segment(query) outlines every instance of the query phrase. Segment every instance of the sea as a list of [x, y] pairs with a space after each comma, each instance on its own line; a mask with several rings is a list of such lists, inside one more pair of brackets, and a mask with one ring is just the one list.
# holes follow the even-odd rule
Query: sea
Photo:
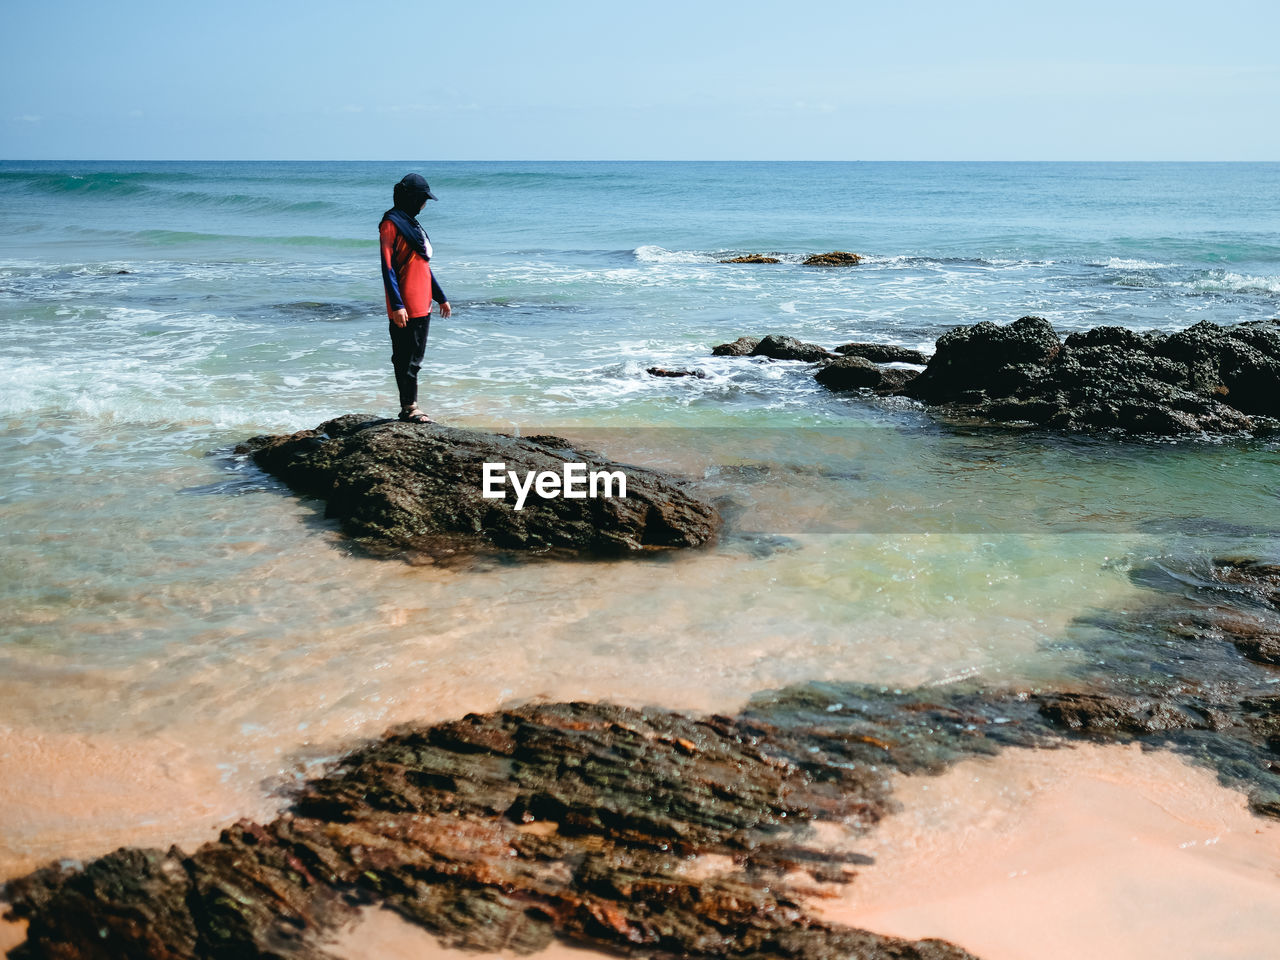
[[[819, 680], [893, 687], [975, 682], [1036, 688], [1076, 683], [1081, 663], [1106, 660], [1108, 616], [1153, 600], [1147, 569], [1187, 578], [1205, 558], [1226, 554], [1280, 560], [1280, 444], [1264, 438], [1170, 440], [1061, 435], [951, 423], [910, 401], [828, 392], [805, 363], [710, 355], [712, 346], [744, 335], [785, 334], [828, 346], [863, 340], [924, 350], [956, 326], [1039, 314], [1063, 334], [1102, 325], [1162, 331], [1280, 317], [1280, 163], [1138, 163], [415, 162], [0, 162], [0, 877], [127, 844], [196, 843], [240, 816], [270, 817], [290, 784], [396, 723], [439, 720], [537, 699], [582, 699], [732, 713], [758, 692]], [[397, 407], [378, 260], [377, 224], [401, 175], [422, 172], [439, 198], [421, 214], [454, 315], [432, 318], [420, 403], [438, 422], [524, 434], [558, 432], [621, 460], [678, 472], [718, 499], [727, 525], [716, 545], [687, 553], [594, 562], [548, 559], [442, 564], [373, 559], [346, 540], [318, 503], [297, 497], [234, 451], [249, 436], [305, 430], [348, 411], [393, 416]], [[805, 256], [838, 249], [863, 255], [851, 268], [805, 267]], [[747, 252], [776, 256], [778, 264], [722, 264]], [[654, 378], [652, 366], [700, 371], [704, 377]]]

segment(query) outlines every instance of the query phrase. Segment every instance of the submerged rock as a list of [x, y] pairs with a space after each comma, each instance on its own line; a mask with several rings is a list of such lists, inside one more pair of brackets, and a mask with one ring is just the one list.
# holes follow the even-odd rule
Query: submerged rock
[[1024, 423], [1065, 430], [1109, 430], [1154, 435], [1273, 433], [1280, 430], [1280, 322], [1258, 321], [1225, 328], [1204, 321], [1175, 334], [1141, 333], [1118, 327], [1100, 327], [1060, 339], [1046, 320], [1037, 317], [1024, 317], [1005, 327], [986, 322], [953, 330], [941, 337], [926, 370], [908, 384], [903, 392], [928, 404], [947, 406], [957, 413], [1003, 422]]
[[[491, 547], [506, 550], [614, 554], [703, 545], [712, 541], [721, 522], [715, 508], [678, 479], [648, 469], [616, 463], [551, 436], [521, 438], [431, 424], [414, 424], [350, 414], [293, 435], [256, 437], [238, 449], [251, 455], [256, 464], [300, 492], [326, 501], [326, 516], [340, 520], [345, 532], [376, 551], [417, 550], [430, 553]], [[572, 478], [576, 492], [596, 490], [597, 495], [543, 497], [531, 486], [522, 505], [506, 471], [516, 472], [520, 484], [541, 473], [560, 477], [543, 488], [562, 493]], [[501, 464], [503, 499], [484, 498], [485, 464]], [[570, 479], [566, 464], [583, 464]], [[621, 496], [618, 474], [625, 476], [625, 496]]]
[[1130, 571], [1130, 579], [1149, 592], [1144, 603], [1126, 603], [1122, 610], [1095, 614], [1085, 619], [1090, 645], [1075, 672], [1082, 686], [1070, 692], [1048, 692], [1038, 698], [1044, 717], [1066, 732], [1102, 740], [1136, 741], [1169, 748], [1217, 771], [1221, 781], [1246, 792], [1254, 812], [1280, 817], [1280, 697], [1275, 692], [1280, 673], [1266, 655], [1271, 638], [1280, 638], [1280, 565], [1246, 557], [1164, 557]]
[[802, 263], [806, 266], [844, 266], [858, 264], [863, 258], [860, 254], [843, 251], [833, 251], [827, 253], [810, 255]]
[[777, 258], [759, 254], [749, 254], [742, 256], [718, 261], [724, 264], [740, 263], [771, 264], [775, 264], [781, 261]]
[[708, 376], [705, 371], [698, 369], [693, 370], [681, 369], [674, 369], [658, 367], [649, 367], [646, 371], [650, 376], [671, 378], [690, 377], [698, 379], [704, 379]]

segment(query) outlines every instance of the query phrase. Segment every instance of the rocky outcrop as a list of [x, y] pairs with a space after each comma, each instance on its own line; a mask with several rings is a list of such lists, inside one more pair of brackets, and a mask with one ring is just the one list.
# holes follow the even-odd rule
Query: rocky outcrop
[[[961, 418], [1075, 431], [1102, 430], [1154, 436], [1251, 434], [1268, 436], [1280, 433], [1280, 320], [1248, 322], [1227, 328], [1204, 322], [1174, 334], [1142, 333], [1119, 327], [1099, 327], [1061, 339], [1046, 320], [1028, 315], [1004, 327], [987, 321], [951, 330], [940, 338], [932, 358], [905, 347], [855, 342], [836, 347], [836, 353], [789, 336], [747, 337], [714, 348], [713, 353], [724, 356], [750, 355], [823, 364], [815, 379], [833, 390], [872, 390], [883, 395], [900, 393]], [[928, 363], [923, 373], [892, 366], [873, 369], [866, 364]]]
[[853, 342], [835, 347], [835, 352], [847, 356], [860, 357], [876, 364], [896, 362], [923, 365], [927, 364], [928, 358], [920, 351], [896, 345], [860, 342]]
[[1175, 334], [1141, 333], [1118, 327], [1100, 327], [1060, 339], [1046, 320], [1037, 317], [1024, 317], [1004, 327], [987, 322], [955, 329], [941, 337], [926, 370], [906, 386], [903, 392], [928, 404], [946, 405], [955, 412], [1001, 422], [1024, 423], [1064, 430], [1109, 430], [1155, 435], [1273, 433], [1280, 429], [1280, 321], [1257, 321], [1224, 328], [1204, 321]]
[[[551, 435], [522, 438], [430, 424], [410, 424], [351, 413], [294, 435], [256, 437], [238, 449], [300, 493], [326, 501], [326, 516], [339, 520], [345, 532], [375, 552], [418, 552], [430, 555], [489, 548], [529, 552], [559, 551], [582, 554], [619, 554], [703, 545], [713, 540], [720, 523], [716, 510], [681, 481], [651, 470], [615, 463]], [[484, 498], [485, 464], [503, 464], [496, 489], [504, 499]], [[538, 475], [561, 478], [547, 481], [542, 490], [527, 486], [523, 503], [514, 487]], [[562, 496], [570, 485], [582, 496]], [[625, 476], [625, 497], [621, 493], [618, 474]], [[566, 473], [568, 463], [583, 465]]]
[[833, 251], [827, 253], [810, 255], [802, 263], [806, 266], [845, 266], [858, 264], [863, 258], [860, 254], [843, 251]]
[[748, 254], [741, 256], [718, 261], [724, 264], [738, 263], [749, 264], [775, 264], [781, 261], [777, 258], [759, 254]]
[[[83, 867], [52, 866], [9, 884], [4, 893], [14, 916], [30, 923], [21, 958], [238, 958], [325, 958], [325, 936], [364, 905], [381, 904], [458, 948], [533, 954], [557, 939], [625, 955], [716, 958], [856, 956], [868, 960], [964, 960], [972, 955], [940, 940], [908, 941], [829, 924], [801, 910], [799, 898], [807, 886], [849, 882], [866, 857], [829, 854], [808, 844], [806, 824], [821, 818], [871, 826], [887, 808], [883, 774], [865, 762], [815, 775], [815, 761], [786, 736], [764, 745], [775, 718], [766, 704], [742, 721], [584, 704], [550, 704], [467, 718], [430, 727], [405, 728], [345, 758], [336, 771], [305, 786], [289, 812], [265, 827], [244, 821], [196, 851], [120, 850]], [[915, 731], [927, 718], [950, 730], [955, 721], [922, 703], [915, 712], [888, 706]], [[859, 729], [867, 723], [850, 697], [848, 722]], [[855, 753], [867, 749], [866, 738], [848, 738]], [[838, 730], [842, 717], [823, 714]]]

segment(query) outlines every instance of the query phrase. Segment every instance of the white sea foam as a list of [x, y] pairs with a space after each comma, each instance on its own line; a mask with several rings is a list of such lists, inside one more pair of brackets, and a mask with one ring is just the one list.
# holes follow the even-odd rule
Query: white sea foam
[[1122, 270], [1153, 270], [1170, 268], [1176, 265], [1172, 264], [1133, 258], [1111, 257], [1103, 264], [1107, 269]]
[[1233, 272], [1215, 271], [1188, 281], [1177, 282], [1173, 285], [1199, 293], [1258, 294], [1269, 295], [1280, 294], [1280, 276], [1251, 276]]
[[634, 249], [633, 254], [637, 261], [644, 263], [713, 263], [717, 259], [713, 254], [703, 251], [672, 251], [656, 245], [644, 245]]

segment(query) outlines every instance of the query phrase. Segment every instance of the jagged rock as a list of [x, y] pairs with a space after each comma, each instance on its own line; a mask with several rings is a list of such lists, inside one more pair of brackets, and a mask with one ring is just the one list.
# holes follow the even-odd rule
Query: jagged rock
[[121, 849], [87, 864], [83, 869], [54, 864], [5, 885], [5, 896], [20, 917], [30, 918], [27, 943], [15, 955], [34, 960], [45, 957], [69, 957], [106, 960], [117, 957], [139, 958], [196, 957], [200, 933], [188, 903], [193, 888], [181, 850]]
[[898, 362], [925, 365], [929, 360], [921, 351], [895, 345], [859, 342], [853, 342], [836, 347], [835, 352], [843, 355], [861, 357], [876, 364]]
[[1070, 336], [1063, 342], [1042, 317], [1023, 317], [1004, 328], [988, 322], [955, 329], [941, 337], [925, 371], [908, 385], [904, 392], [929, 404], [946, 404], [960, 413], [1003, 422], [1017, 422], [1068, 430], [1104, 429], [1154, 435], [1273, 433], [1280, 429], [1280, 323], [1258, 321], [1225, 328], [1204, 321], [1175, 334], [1140, 333], [1117, 327], [1103, 327]]
[[657, 377], [677, 378], [682, 377], [691, 377], [699, 379], [705, 379], [707, 375], [705, 371], [698, 369], [694, 370], [680, 369], [673, 369], [657, 367], [650, 367], [645, 371], [651, 375]]
[[712, 348], [712, 356], [746, 356], [751, 354], [761, 342], [761, 338], [755, 337], [743, 336], [732, 342], [718, 345]]
[[[643, 468], [615, 463], [551, 436], [521, 438], [429, 424], [410, 424], [351, 413], [297, 434], [254, 438], [238, 449], [251, 454], [254, 462], [301, 493], [326, 500], [326, 516], [340, 520], [346, 533], [375, 550], [417, 550], [435, 553], [491, 547], [507, 550], [611, 554], [702, 545], [712, 541], [720, 523], [716, 510], [677, 479]], [[484, 499], [484, 463], [502, 463], [524, 483], [527, 472], [565, 475], [566, 463], [586, 465], [574, 478], [577, 489], [587, 490], [587, 477], [596, 471], [625, 474], [625, 498], [614, 477], [611, 495], [543, 498], [531, 487], [520, 510], [510, 481], [498, 488], [506, 499]]]
[[[613, 952], [742, 960], [764, 956], [810, 960], [849, 955], [870, 960], [964, 960], [972, 955], [941, 940], [908, 941], [826, 923], [799, 907], [798, 873], [822, 883], [848, 883], [868, 858], [808, 846], [805, 824], [819, 818], [869, 826], [886, 810], [885, 781], [876, 764], [843, 762], [820, 772], [811, 752], [801, 764], [786, 758], [799, 744], [785, 732], [766, 744], [760, 738], [779, 710], [765, 703], [743, 722], [588, 704], [536, 705], [427, 727], [406, 727], [345, 758], [335, 771], [304, 786], [290, 811], [265, 827], [243, 821], [194, 853], [123, 850], [78, 869], [50, 867], [7, 885], [11, 916], [29, 921], [27, 944], [17, 949], [23, 958], [210, 958], [323, 960], [325, 936], [363, 905], [384, 905], [456, 948], [534, 954], [556, 939]], [[833, 749], [841, 729], [860, 730], [890, 717], [920, 737], [935, 726], [953, 736], [960, 753], [983, 737], [982, 708], [972, 718], [905, 695], [856, 713], [857, 694], [850, 691], [848, 712], [822, 714]], [[708, 854], [730, 859], [733, 867], [708, 873], [689, 870], [690, 858]], [[867, 735], [849, 733], [850, 757], [870, 748]], [[922, 749], [904, 742], [904, 763]]]
[[928, 403], [962, 401], [979, 392], [992, 397], [1006, 397], [1043, 374], [1044, 368], [1060, 351], [1061, 343], [1050, 325], [1043, 318], [1027, 316], [1003, 327], [987, 321], [972, 326], [955, 328], [938, 339], [935, 352], [926, 369], [916, 379], [909, 391], [911, 395]]
[[776, 264], [781, 261], [777, 258], [771, 257], [760, 254], [750, 254], [733, 258], [718, 261], [725, 264], [734, 263]]
[[806, 266], [843, 266], [857, 264], [864, 258], [859, 254], [842, 251], [833, 251], [827, 253], [810, 255], [802, 263]]
[[797, 360], [807, 362], [815, 362], [833, 358], [833, 354], [817, 344], [802, 342], [793, 337], [782, 335], [768, 335], [759, 341], [749, 355], [756, 356], [764, 356], [778, 360]]

